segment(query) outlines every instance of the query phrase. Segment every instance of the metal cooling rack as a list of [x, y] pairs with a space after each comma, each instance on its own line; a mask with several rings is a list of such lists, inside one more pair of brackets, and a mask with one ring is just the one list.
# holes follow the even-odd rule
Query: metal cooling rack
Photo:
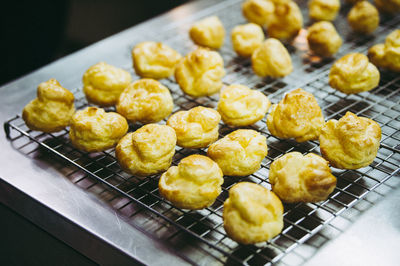
[[[266, 94], [273, 103], [277, 103], [287, 91], [300, 87], [314, 94], [327, 120], [333, 118], [338, 119], [348, 111], [373, 119], [379, 123], [382, 129], [382, 141], [377, 157], [370, 166], [356, 170], [340, 170], [333, 168], [333, 173], [337, 178], [337, 187], [326, 201], [314, 203], [284, 204], [284, 227], [283, 232], [268, 242], [248, 246], [240, 245], [230, 239], [223, 230], [222, 213], [223, 202], [228, 196], [228, 189], [237, 182], [246, 181], [254, 182], [270, 188], [267, 178], [270, 164], [279, 157], [288, 152], [298, 151], [304, 154], [311, 152], [319, 154], [319, 142], [311, 141], [302, 144], [291, 140], [281, 140], [271, 135], [266, 126], [265, 118], [249, 128], [257, 130], [267, 137], [269, 153], [262, 163], [261, 169], [248, 177], [225, 177], [222, 193], [211, 207], [198, 211], [189, 211], [176, 208], [159, 196], [158, 189], [158, 175], [139, 178], [123, 172], [116, 161], [113, 149], [98, 153], [85, 153], [74, 148], [68, 138], [68, 129], [52, 134], [30, 131], [19, 115], [3, 124], [7, 136], [20, 150], [30, 146], [31, 152], [48, 153], [63, 159], [66, 166], [65, 177], [78, 186], [94, 194], [115, 209], [130, 222], [166, 243], [173, 246], [187, 259], [194, 263], [229, 263], [259, 265], [276, 263], [296, 248], [317, 235], [321, 230], [350, 208], [364, 199], [380, 186], [395, 176], [399, 177], [400, 150], [400, 75], [382, 71], [379, 87], [371, 91], [353, 95], [345, 95], [329, 87], [328, 82], [328, 73], [333, 60], [323, 60], [309, 53], [305, 39], [304, 29], [295, 41], [287, 47], [292, 56], [295, 71], [287, 77], [277, 80], [259, 78], [252, 73], [250, 61], [236, 57], [228, 40], [220, 52], [224, 59], [227, 73], [224, 79], [224, 84], [240, 83], [259, 90]], [[369, 47], [384, 40], [385, 36], [399, 25], [400, 18], [383, 18], [381, 24], [374, 35], [365, 37], [353, 36], [344, 19], [349, 7], [344, 7], [339, 18], [334, 23], [345, 42], [336, 58], [353, 51], [365, 53]], [[228, 33], [236, 25], [246, 23], [241, 15], [240, 1], [224, 1], [189, 18], [189, 22], [211, 15], [219, 15]], [[178, 25], [167, 25], [162, 34], [143, 36], [143, 41], [148, 40], [162, 41], [184, 54], [195, 48], [186, 34], [191, 23], [182, 23]], [[183, 94], [172, 78], [160, 81], [171, 90], [175, 105], [174, 111], [187, 110], [198, 105], [216, 107], [218, 95], [195, 99]], [[205, 149], [193, 150], [177, 147], [172, 165], [177, 165], [182, 158], [194, 153], [205, 154]], [[74, 92], [76, 99], [76, 108], [81, 109], [88, 105], [81, 90], [77, 88]], [[235, 129], [220, 123], [220, 137], [224, 136]], [[127, 57], [127, 63], [123, 66], [137, 79]], [[307, 23], [306, 2], [302, 0], [300, 4]], [[131, 131], [136, 130], [140, 125], [131, 125]]]

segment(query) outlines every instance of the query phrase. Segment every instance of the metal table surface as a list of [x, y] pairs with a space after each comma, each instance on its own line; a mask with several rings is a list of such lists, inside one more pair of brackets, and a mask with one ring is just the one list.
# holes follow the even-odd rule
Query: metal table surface
[[[134, 223], [96, 193], [76, 185], [65, 176], [72, 168], [48, 153], [39, 151], [36, 146], [7, 140], [4, 131], [0, 131], [0, 178], [0, 201], [26, 218], [88, 257], [101, 264], [128, 264], [134, 261], [154, 265], [182, 265], [195, 262], [204, 265], [218, 263], [208, 255], [207, 250], [195, 251], [178, 244], [174, 245]], [[282, 264], [337, 265], [397, 265], [400, 258], [400, 211], [397, 204], [400, 199], [399, 176], [395, 175], [322, 228], [313, 238], [288, 253], [282, 260]], [[112, 65], [121, 66], [130, 65], [130, 51], [133, 45], [141, 41], [155, 39], [158, 33], [169, 31], [187, 36], [187, 25], [198, 19], [240, 1], [205, 0], [192, 2], [151, 20], [133, 27], [50, 64], [0, 88], [0, 121], [4, 121], [20, 113], [24, 105], [35, 97], [37, 84], [51, 78], [56, 78], [66, 88], [79, 88], [81, 84], [81, 76], [88, 67], [100, 61], [105, 61]]]

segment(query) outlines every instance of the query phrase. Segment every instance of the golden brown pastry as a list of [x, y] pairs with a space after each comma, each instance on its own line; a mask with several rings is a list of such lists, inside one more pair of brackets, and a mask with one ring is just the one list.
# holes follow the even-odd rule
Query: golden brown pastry
[[69, 125], [71, 118], [75, 111], [74, 104], [74, 95], [68, 90], [61, 86], [59, 82], [53, 78], [45, 82], [40, 83], [37, 89], [37, 97], [25, 106], [22, 113], [22, 117], [28, 127], [33, 130], [43, 131], [48, 133], [60, 131]]
[[174, 73], [176, 65], [181, 59], [181, 55], [177, 52], [168, 46], [162, 43], [152, 42], [148, 41], [137, 44], [132, 50], [132, 54], [133, 64], [136, 74], [144, 78], [162, 79], [170, 76]]
[[256, 24], [261, 25], [259, 26], [264, 26], [268, 20], [269, 20], [273, 13], [275, 8], [273, 2], [269, 0], [246, 0], [242, 5], [242, 12], [245, 18], [249, 21]]
[[233, 48], [238, 55], [245, 57], [250, 57], [255, 50], [261, 45], [264, 39], [264, 34], [262, 28], [258, 25], [254, 23], [250, 23], [243, 25], [239, 25], [233, 28], [231, 35], [232, 42]]
[[176, 137], [175, 131], [170, 127], [165, 125], [151, 124], [147, 124], [137, 130], [126, 135], [118, 142], [115, 151], [116, 158], [123, 169], [128, 173], [139, 176], [144, 176], [156, 174], [166, 170], [171, 164], [173, 155], [175, 153]]
[[347, 19], [349, 24], [355, 32], [365, 34], [369, 34], [373, 32], [379, 25], [379, 15], [378, 11], [375, 6], [371, 4], [367, 1], [358, 1], [353, 7], [348, 14]]
[[106, 113], [103, 108], [88, 107], [83, 110], [77, 111], [73, 116], [71, 121], [69, 134], [72, 144], [78, 149], [89, 152], [99, 152], [115, 146], [120, 139], [128, 132], [128, 124], [125, 118], [118, 114], [113, 112]]
[[177, 137], [177, 144], [182, 147], [187, 148], [204, 148], [218, 139], [218, 125], [221, 119], [220, 114], [214, 109], [198, 106], [186, 111], [180, 111], [174, 114], [168, 119], [167, 124], [175, 130]]
[[222, 171], [216, 163], [207, 157], [202, 155], [194, 154], [182, 159], [178, 165], [170, 167], [167, 172], [163, 173], [159, 181], [159, 189], [160, 195], [174, 204], [174, 205], [179, 208], [196, 210], [205, 208], [212, 205], [221, 192], [221, 186], [224, 181]]
[[284, 77], [289, 74], [293, 71], [292, 61], [290, 56], [286, 48], [282, 44], [279, 40], [273, 38], [269, 38], [261, 44], [259, 48], [254, 51], [251, 58], [253, 71], [259, 76], [264, 77], [268, 76], [274, 78]]
[[329, 77], [329, 85], [334, 88], [344, 93], [349, 94], [358, 93], [371, 90], [378, 86], [380, 78], [380, 74], [377, 68], [373, 64], [369, 62], [368, 57], [362, 54], [358, 53], [351, 53], [344, 56], [338, 60], [334, 63], [330, 70]]
[[193, 97], [197, 97], [208, 96], [218, 92], [222, 86], [222, 79], [225, 74], [223, 58], [216, 52], [203, 48], [199, 48], [185, 56], [178, 64], [175, 73], [175, 78], [181, 89], [187, 94]]
[[131, 122], [152, 123], [160, 121], [166, 117], [172, 112], [173, 106], [173, 102], [172, 97], [167, 87], [163, 86], [160, 82], [152, 79], [141, 79], [134, 82], [123, 91], [120, 96], [116, 108], [117, 112], [124, 116], [127, 120]]
[[227, 135], [214, 143], [208, 148], [207, 155], [219, 165], [225, 175], [234, 176], [244, 176], [249, 175], [257, 171], [260, 167], [262, 160], [264, 159], [268, 152], [266, 137], [256, 131], [247, 129], [239, 129]]
[[396, 72], [400, 72], [400, 29], [397, 29], [389, 34], [386, 39], [384, 44], [378, 44], [371, 47], [368, 52], [368, 56], [373, 64], [379, 67], [386, 68], [392, 71]]
[[364, 117], [359, 117], [348, 111], [347, 114], [338, 120], [332, 119], [327, 122], [322, 129], [319, 139], [321, 152], [324, 158], [328, 160], [333, 167], [344, 169], [357, 169], [367, 166], [372, 163], [377, 154], [380, 145], [381, 131], [379, 124], [372, 120]]
[[382, 12], [394, 15], [399, 13], [400, 11], [400, 0], [374, 0], [374, 2], [377, 8]]
[[334, 189], [336, 185], [336, 178], [331, 173], [328, 161], [317, 155], [312, 153], [310, 153], [304, 156], [298, 152], [290, 152], [277, 159], [271, 164], [269, 174], [269, 180], [272, 186], [272, 191], [284, 202], [290, 203], [301, 202], [318, 202], [327, 199]]
[[331, 22], [325, 21], [321, 21], [313, 24], [308, 30], [307, 40], [310, 48], [316, 55], [324, 57], [330, 57], [334, 55], [338, 51], [342, 44], [342, 39]]
[[262, 186], [254, 183], [246, 182], [240, 182], [231, 187], [229, 191], [229, 198], [224, 202], [223, 216], [224, 228], [229, 237], [238, 242], [244, 244], [252, 244], [267, 241], [280, 233], [283, 228], [283, 208], [282, 203], [278, 197], [273, 192]]
[[271, 104], [268, 98], [261, 92], [251, 89], [244, 85], [234, 84], [225, 88], [221, 93], [217, 109], [221, 116], [224, 123], [233, 126], [247, 126], [255, 123], [263, 118]]
[[303, 19], [302, 14], [298, 6], [295, 1], [289, 0], [274, 0], [274, 12], [272, 16], [268, 19], [266, 23], [268, 35], [272, 38], [276, 38], [282, 40], [290, 40], [294, 38], [299, 32], [303, 25]]
[[190, 37], [195, 44], [213, 49], [219, 49], [223, 45], [225, 36], [225, 30], [223, 24], [217, 16], [212, 16], [201, 20], [195, 23], [190, 29], [189, 33]]
[[318, 21], [333, 21], [336, 17], [340, 8], [340, 1], [338, 0], [310, 0], [308, 4], [309, 8], [309, 15], [311, 19]]
[[267, 117], [267, 125], [271, 134], [277, 137], [285, 139], [290, 138], [294, 138], [297, 142], [301, 142], [318, 139], [321, 129], [324, 124], [324, 118], [321, 110], [314, 96], [300, 88], [287, 93], [279, 103], [273, 105], [270, 113]]
[[100, 62], [92, 66], [84, 73], [83, 78], [83, 91], [85, 94], [88, 101], [95, 104], [102, 106], [111, 106], [116, 104], [120, 95], [125, 88], [131, 83], [132, 79], [130, 73], [124, 70], [108, 64], [104, 62]]

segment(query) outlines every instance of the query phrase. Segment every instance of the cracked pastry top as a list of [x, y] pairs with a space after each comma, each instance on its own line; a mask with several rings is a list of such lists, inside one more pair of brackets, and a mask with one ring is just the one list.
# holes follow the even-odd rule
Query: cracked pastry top
[[400, 72], [400, 28], [390, 33], [386, 38], [384, 44], [378, 44], [371, 47], [368, 52], [368, 56], [372, 63], [377, 66], [383, 68], [396, 72]]

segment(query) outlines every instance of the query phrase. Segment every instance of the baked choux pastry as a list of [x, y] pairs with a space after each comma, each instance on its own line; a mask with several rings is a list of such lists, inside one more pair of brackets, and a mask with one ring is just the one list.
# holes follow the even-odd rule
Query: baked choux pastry
[[233, 28], [231, 35], [232, 43], [234, 51], [240, 56], [246, 57], [250, 57], [255, 50], [261, 45], [264, 40], [264, 34], [262, 28], [258, 25], [254, 23], [250, 23], [243, 25], [239, 25]]
[[176, 65], [181, 59], [181, 55], [176, 51], [163, 43], [147, 41], [137, 44], [132, 50], [132, 54], [133, 64], [136, 74], [144, 78], [163, 79], [172, 76], [174, 73]]
[[338, 120], [332, 119], [325, 123], [319, 138], [321, 152], [324, 158], [328, 160], [333, 167], [344, 169], [357, 169], [367, 166], [372, 163], [376, 156], [380, 145], [381, 131], [379, 124], [372, 120], [364, 117], [359, 117], [348, 111], [347, 114]]
[[217, 109], [221, 116], [221, 117], [225, 124], [232, 126], [247, 126], [255, 123], [263, 118], [271, 104], [268, 98], [262, 93], [256, 90], [253, 90], [243, 85], [234, 84], [227, 87], [221, 92]]
[[175, 154], [176, 138], [175, 131], [170, 127], [165, 125], [151, 124], [147, 124], [137, 130], [126, 135], [118, 142], [115, 151], [116, 158], [123, 169], [128, 173], [139, 176], [144, 176], [156, 174], [166, 170], [171, 164], [173, 155]]
[[225, 175], [234, 176], [244, 176], [249, 175], [257, 171], [260, 167], [262, 160], [264, 159], [268, 152], [266, 137], [256, 131], [247, 129], [239, 129], [225, 136], [224, 138], [220, 139], [208, 147], [207, 155], [216, 162], [217, 162]]
[[116, 145], [119, 140], [128, 132], [128, 124], [125, 118], [114, 112], [110, 112], [106, 113], [103, 108], [88, 107], [83, 110], [79, 110], [73, 115], [70, 126], [69, 137], [74, 147], [87, 152], [97, 152], [106, 150]]
[[116, 104], [120, 95], [125, 88], [131, 83], [132, 79], [130, 73], [124, 70], [108, 64], [104, 62], [100, 62], [92, 66], [84, 73], [83, 78], [83, 91], [85, 94], [88, 101], [95, 104], [102, 106], [112, 106]]
[[218, 132], [219, 128], [218, 125], [221, 119], [220, 114], [214, 109], [198, 106], [186, 111], [180, 111], [170, 116], [166, 124], [170, 126], [175, 130], [177, 137], [177, 145], [186, 148], [204, 148], [218, 139]]
[[194, 154], [182, 159], [178, 165], [170, 167], [159, 179], [159, 189], [160, 195], [172, 203], [179, 208], [195, 210], [202, 209], [211, 206], [221, 192], [221, 186], [224, 181], [222, 172], [218, 165], [208, 157], [202, 155]]
[[264, 77], [268, 76], [274, 78], [278, 78], [283, 77], [289, 74], [293, 71], [292, 61], [290, 56], [287, 50], [279, 40], [273, 38], [269, 38], [261, 44], [261, 46], [253, 52], [251, 59], [253, 71], [259, 76]]
[[75, 111], [74, 104], [74, 95], [68, 90], [61, 86], [59, 82], [53, 78], [45, 82], [40, 83], [37, 89], [37, 97], [25, 106], [22, 113], [22, 117], [28, 127], [32, 130], [42, 131], [48, 133], [60, 131], [69, 125], [71, 118]]
[[197, 97], [208, 96], [218, 92], [222, 86], [222, 79], [225, 73], [223, 60], [219, 53], [203, 48], [198, 48], [198, 49], [188, 54], [179, 62], [175, 71], [175, 78], [183, 92], [193, 97]]
[[336, 178], [331, 173], [328, 161], [317, 155], [316, 154], [310, 153], [304, 156], [298, 152], [290, 152], [277, 159], [271, 164], [269, 174], [269, 180], [271, 184], [273, 192], [284, 202], [290, 203], [301, 202], [319, 202], [327, 199], [336, 186]]
[[280, 233], [283, 228], [283, 206], [281, 201], [273, 192], [262, 186], [254, 183], [246, 182], [240, 182], [231, 187], [229, 191], [229, 198], [224, 202], [223, 217], [224, 228], [229, 237], [238, 242], [244, 244], [252, 244], [267, 241]]
[[375, 6], [371, 4], [367, 1], [358, 1], [352, 8], [348, 14], [347, 17], [348, 22], [352, 29], [356, 32], [364, 34], [369, 34], [373, 32], [379, 25], [379, 15], [378, 11]]
[[384, 44], [378, 44], [371, 47], [368, 52], [368, 56], [372, 63], [377, 66], [383, 68], [396, 72], [400, 72], [400, 29], [397, 29], [389, 34], [386, 39]]
[[271, 111], [267, 117], [267, 125], [271, 134], [277, 137], [285, 139], [290, 138], [294, 138], [297, 142], [301, 142], [318, 139], [321, 129], [324, 124], [324, 118], [321, 110], [314, 96], [310, 93], [299, 88], [288, 93], [284, 97], [278, 104], [272, 105]]
[[197, 22], [191, 27], [189, 33], [190, 37], [195, 44], [213, 49], [219, 49], [223, 45], [225, 36], [225, 30], [223, 24], [217, 16], [211, 16]]
[[377, 8], [382, 12], [394, 15], [400, 12], [400, 0], [374, 0], [374, 2]]
[[271, 18], [275, 9], [274, 3], [272, 1], [268, 0], [246, 0], [242, 5], [242, 12], [245, 18], [249, 21], [253, 23], [257, 24], [261, 26], [264, 26]]
[[309, 11], [309, 15], [311, 19], [318, 21], [333, 21], [336, 17], [340, 9], [340, 1], [338, 0], [310, 0], [308, 3]]
[[295, 1], [289, 0], [274, 0], [274, 12], [272, 16], [268, 19], [266, 23], [268, 35], [272, 38], [276, 38], [280, 40], [290, 40], [294, 38], [298, 33], [301, 29], [303, 25], [303, 19], [302, 14], [298, 6]]
[[152, 123], [160, 121], [168, 116], [172, 112], [173, 106], [173, 101], [169, 89], [157, 81], [152, 79], [141, 79], [134, 82], [125, 89], [120, 96], [116, 108], [117, 112], [126, 118], [129, 122]]
[[377, 68], [373, 64], [369, 62], [368, 57], [362, 54], [358, 53], [351, 53], [344, 56], [338, 60], [334, 63], [330, 70], [329, 77], [329, 85], [333, 88], [338, 90], [344, 93], [349, 94], [358, 93], [371, 90], [378, 86], [380, 78], [380, 74]]
[[331, 22], [327, 21], [321, 21], [313, 24], [308, 30], [307, 40], [310, 48], [316, 55], [324, 57], [330, 57], [334, 55], [338, 51], [342, 44], [342, 39]]

